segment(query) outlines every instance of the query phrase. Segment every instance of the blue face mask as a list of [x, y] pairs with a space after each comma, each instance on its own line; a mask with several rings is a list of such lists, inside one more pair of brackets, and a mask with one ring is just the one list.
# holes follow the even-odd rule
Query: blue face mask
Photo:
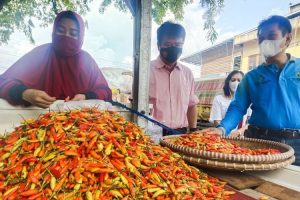
[[182, 48], [178, 47], [171, 46], [173, 47], [164, 48], [160, 48], [160, 55], [170, 64], [174, 63], [181, 55], [182, 53]]

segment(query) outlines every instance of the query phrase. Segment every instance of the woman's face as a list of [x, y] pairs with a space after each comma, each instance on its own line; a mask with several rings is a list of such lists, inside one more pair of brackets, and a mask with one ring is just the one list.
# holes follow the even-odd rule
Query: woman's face
[[233, 82], [237, 81], [240, 82], [243, 77], [241, 73], [236, 73], [238, 74], [234, 74], [231, 79], [230, 81]]
[[68, 37], [73, 38], [77, 40], [79, 39], [79, 32], [80, 34], [79, 27], [77, 25], [76, 21], [73, 20], [68, 18], [62, 18], [58, 23], [57, 28], [56, 26], [55, 34], [59, 35], [63, 35]]
[[242, 78], [243, 77], [241, 73], [237, 73], [233, 75], [229, 83], [229, 87], [232, 93], [236, 93], [235, 92], [237, 89], [238, 85], [240, 82]]

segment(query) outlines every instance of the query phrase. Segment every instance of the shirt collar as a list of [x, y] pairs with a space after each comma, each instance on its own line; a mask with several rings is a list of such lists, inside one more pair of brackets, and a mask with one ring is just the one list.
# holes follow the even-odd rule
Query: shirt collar
[[[160, 57], [161, 56], [158, 56], [155, 61], [155, 67], [158, 68], [164, 68], [166, 65], [162, 60]], [[183, 67], [179, 64], [181, 63], [176, 62], [176, 64], [175, 68], [181, 70], [182, 68]]]
[[[286, 54], [288, 58], [287, 63], [291, 61], [292, 62], [294, 62], [296, 59], [297, 58], [288, 53], [286, 53]], [[261, 63], [264, 65], [274, 65], [272, 64], [268, 64], [265, 62]]]
[[[285, 65], [289, 63], [290, 62], [295, 62], [296, 59], [297, 58], [288, 53], [286, 53], [286, 54], [288, 58], [287, 63], [286, 61]], [[274, 64], [268, 64], [265, 62], [263, 63], [262, 64], [262, 65], [272, 68], [276, 69], [275, 68], [277, 69], [277, 66]]]
[[295, 61], [297, 58], [288, 53], [287, 54], [288, 58], [288, 62], [291, 61], [291, 62], [295, 62]]

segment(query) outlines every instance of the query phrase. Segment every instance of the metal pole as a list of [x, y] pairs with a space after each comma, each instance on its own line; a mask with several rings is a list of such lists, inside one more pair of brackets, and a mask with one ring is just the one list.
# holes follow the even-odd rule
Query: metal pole
[[[133, 108], [137, 110], [142, 113], [148, 113], [149, 108], [149, 102], [148, 104], [149, 96], [149, 68], [150, 64], [151, 42], [151, 24], [152, 4], [152, 0], [137, 0], [137, 13], [135, 17], [134, 24], [134, 28], [135, 28], [134, 32], [135, 36], [134, 47], [134, 74], [133, 97]], [[135, 118], [134, 121], [143, 128], [147, 128], [147, 121], [141, 118]]]

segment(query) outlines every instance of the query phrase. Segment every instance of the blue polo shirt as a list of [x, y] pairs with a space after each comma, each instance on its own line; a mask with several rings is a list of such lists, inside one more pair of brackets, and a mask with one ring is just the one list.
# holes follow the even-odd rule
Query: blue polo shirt
[[285, 128], [294, 129], [300, 129], [300, 59], [290, 59], [285, 65], [283, 69], [279, 69], [275, 64], [267, 65], [263, 64], [252, 70], [245, 75], [238, 87], [233, 100], [228, 109], [224, 119], [221, 121], [220, 126], [224, 128], [227, 135], [236, 127], [251, 104], [252, 114], [248, 122], [252, 125], [263, 128], [276, 129], [281, 129]]

